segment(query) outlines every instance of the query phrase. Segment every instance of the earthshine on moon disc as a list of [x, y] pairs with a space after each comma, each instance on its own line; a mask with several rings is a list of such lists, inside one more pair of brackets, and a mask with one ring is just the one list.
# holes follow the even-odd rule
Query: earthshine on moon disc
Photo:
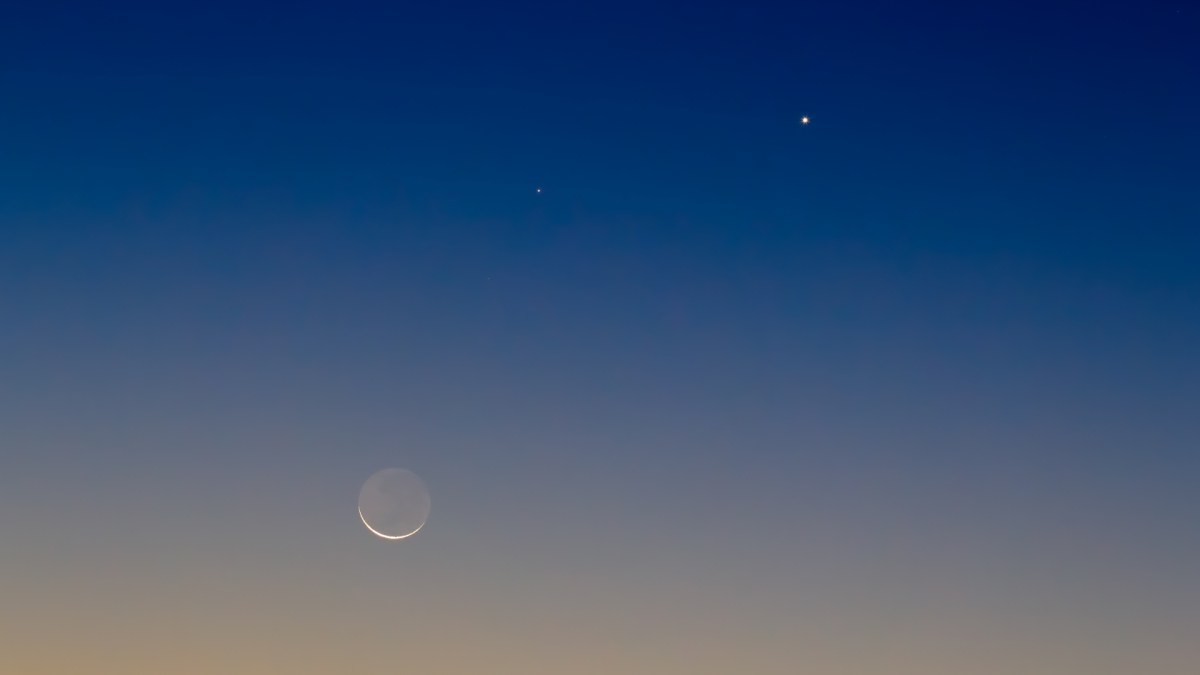
[[373, 533], [382, 538], [392, 540], [404, 539], [413, 535], [423, 527], [431, 511], [431, 500], [425, 485], [417, 475], [405, 469], [390, 468], [378, 471], [366, 480], [360, 491], [358, 503], [358, 511], [364, 525]]

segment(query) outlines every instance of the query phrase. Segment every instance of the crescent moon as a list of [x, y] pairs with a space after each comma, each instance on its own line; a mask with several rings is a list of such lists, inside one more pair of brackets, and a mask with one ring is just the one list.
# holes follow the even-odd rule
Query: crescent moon
[[388, 535], [380, 532], [371, 526], [363, 515], [360, 507], [358, 513], [365, 527], [378, 537], [389, 540], [400, 540], [408, 538], [414, 535], [424, 527], [424, 522], [415, 530], [407, 534], [396, 536]]
[[428, 491], [420, 477], [406, 469], [391, 468], [378, 471], [367, 479], [360, 491], [357, 510], [361, 521], [370, 532], [385, 540], [400, 540], [409, 538], [422, 529], [428, 519], [430, 511], [430, 499]]

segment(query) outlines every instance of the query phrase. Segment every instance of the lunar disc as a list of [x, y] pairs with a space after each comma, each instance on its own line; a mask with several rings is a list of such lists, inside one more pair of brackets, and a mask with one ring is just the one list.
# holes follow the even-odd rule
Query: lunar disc
[[431, 500], [425, 485], [417, 475], [405, 469], [391, 468], [378, 471], [365, 481], [360, 491], [358, 502], [358, 511], [364, 525], [373, 533], [382, 538], [396, 540], [410, 537], [422, 528], [430, 514]]

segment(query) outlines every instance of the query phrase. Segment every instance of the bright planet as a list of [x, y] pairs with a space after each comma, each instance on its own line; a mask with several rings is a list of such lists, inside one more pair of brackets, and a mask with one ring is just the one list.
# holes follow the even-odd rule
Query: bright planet
[[429, 493], [423, 481], [413, 472], [403, 468], [389, 468], [378, 471], [367, 479], [360, 490], [358, 502], [358, 511], [363, 524], [376, 536], [391, 540], [405, 539], [417, 533], [424, 525], [431, 511], [431, 501]]

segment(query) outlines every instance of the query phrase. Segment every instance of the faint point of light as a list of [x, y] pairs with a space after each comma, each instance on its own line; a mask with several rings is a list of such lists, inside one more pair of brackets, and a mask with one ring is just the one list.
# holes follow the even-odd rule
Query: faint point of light
[[410, 533], [398, 536], [388, 535], [378, 531], [369, 524], [363, 515], [360, 507], [358, 513], [365, 527], [366, 527], [373, 533], [382, 538], [390, 540], [398, 540], [405, 539], [414, 535], [422, 529], [425, 523], [423, 523]]
[[803, 125], [808, 125], [810, 121], [809, 117], [808, 116], [805, 116], [801, 117], [800, 122]]
[[536, 193], [542, 193], [542, 188], [538, 187], [537, 189], [536, 187]]

